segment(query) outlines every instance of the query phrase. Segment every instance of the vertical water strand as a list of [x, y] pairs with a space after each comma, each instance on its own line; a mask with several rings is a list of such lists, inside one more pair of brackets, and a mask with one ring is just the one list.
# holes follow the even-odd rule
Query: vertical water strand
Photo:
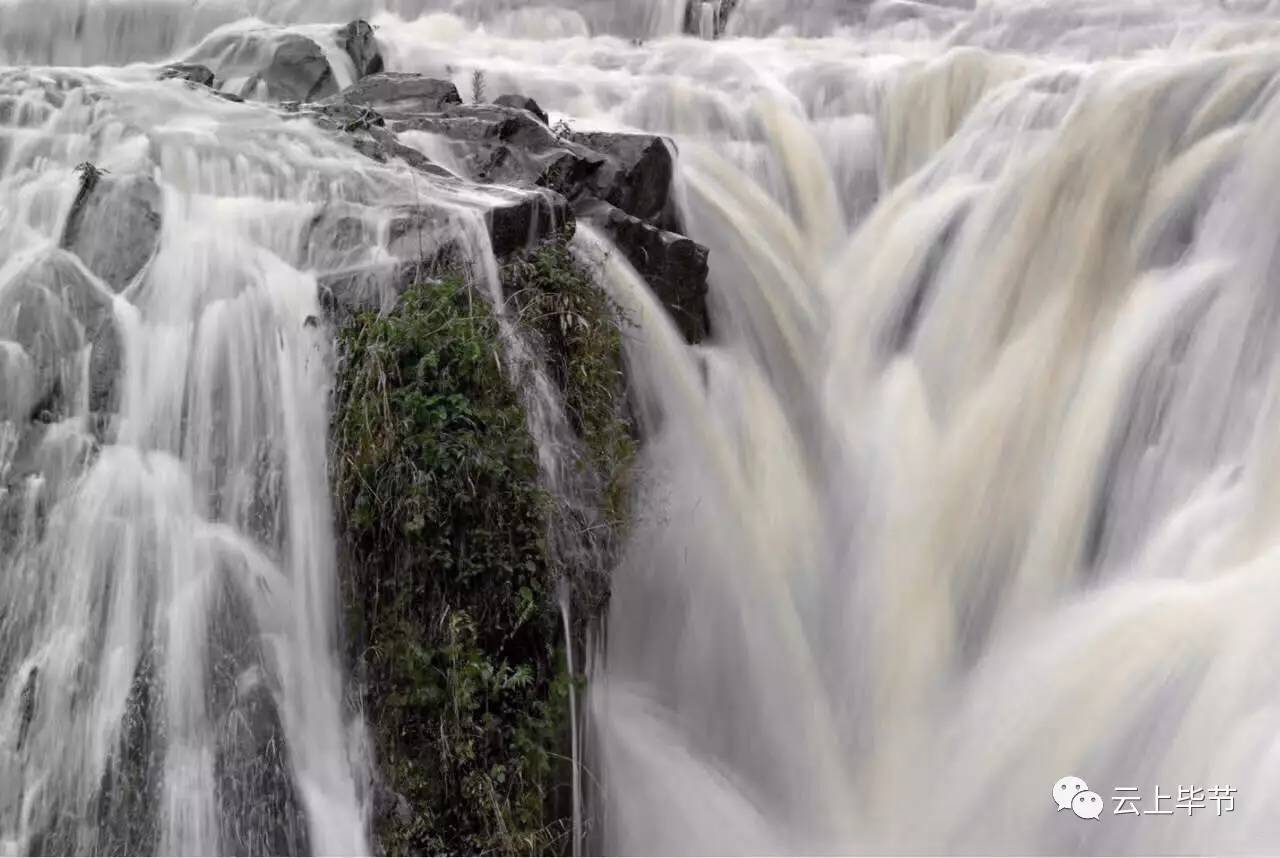
[[566, 651], [566, 668], [571, 681], [569, 692], [571, 747], [572, 828], [573, 850], [575, 858], [581, 855], [583, 846], [582, 813], [582, 788], [581, 779], [582, 759], [579, 732], [577, 690], [572, 682], [577, 676], [574, 669], [570, 587], [567, 580], [562, 579], [558, 586], [558, 599], [563, 623]]

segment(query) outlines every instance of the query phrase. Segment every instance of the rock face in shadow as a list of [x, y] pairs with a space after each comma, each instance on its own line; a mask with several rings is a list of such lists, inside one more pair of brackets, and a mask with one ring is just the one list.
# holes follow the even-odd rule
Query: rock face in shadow
[[[444, 180], [452, 176], [420, 151], [399, 141], [399, 136], [411, 132], [430, 135], [452, 150], [452, 163], [463, 171], [454, 181], [501, 187], [486, 219], [494, 251], [500, 260], [570, 225], [569, 206], [601, 227], [658, 295], [687, 339], [697, 343], [710, 332], [706, 301], [707, 249], [673, 231], [676, 226], [671, 190], [675, 172], [675, 151], [670, 140], [650, 134], [594, 131], [558, 133], [547, 126], [545, 113], [532, 99], [506, 94], [491, 104], [464, 104], [453, 83], [419, 75], [383, 72], [370, 75], [318, 105], [301, 105], [299, 112], [336, 131], [348, 132], [356, 149], [382, 164], [395, 159]], [[392, 223], [388, 251], [401, 259], [406, 251], [421, 264], [434, 265], [454, 249], [434, 247], [428, 236], [441, 213], [426, 207]], [[368, 306], [368, 289], [351, 285], [361, 279], [345, 275], [328, 284], [337, 307]]]
[[642, 276], [671, 315], [676, 325], [690, 343], [701, 342], [709, 333], [707, 302], [708, 249], [686, 237], [661, 229], [602, 201], [594, 200], [577, 206], [576, 213], [578, 218], [595, 226], [613, 242], [635, 270]]
[[483, 182], [507, 184], [522, 183], [549, 187], [571, 199], [589, 197], [601, 199], [632, 215], [647, 220], [658, 220], [667, 213], [675, 164], [669, 142], [655, 135], [605, 132], [572, 133], [560, 138], [528, 110], [511, 106], [446, 104], [435, 111], [389, 119], [388, 127], [395, 132], [419, 131], [437, 135], [464, 145], [456, 147], [474, 177]]
[[253, 97], [264, 86], [266, 97], [273, 101], [313, 102], [335, 95], [338, 91], [338, 85], [332, 69], [320, 46], [310, 39], [296, 34], [288, 34], [276, 48], [269, 66], [250, 78], [241, 92], [242, 97]]
[[[676, 170], [675, 147], [666, 138], [643, 133], [572, 131], [548, 128], [546, 111], [522, 95], [504, 95], [492, 104], [464, 104], [454, 83], [415, 74], [377, 72], [321, 102], [288, 108], [336, 133], [348, 134], [354, 149], [382, 164], [397, 160], [468, 196], [467, 182], [480, 183], [491, 206], [484, 219], [498, 260], [572, 227], [573, 211], [599, 226], [649, 284], [689, 342], [700, 342], [710, 331], [707, 309], [707, 248], [678, 233], [671, 189]], [[420, 204], [398, 212], [377, 240], [388, 253], [375, 263], [346, 266], [320, 277], [330, 311], [346, 312], [367, 307], [387, 307], [387, 295], [373, 284], [388, 282], [387, 255], [406, 262], [389, 275], [401, 287], [424, 268], [431, 270], [465, 250], [439, 245], [433, 235], [449, 214], [436, 205]], [[451, 152], [452, 173], [400, 138], [407, 133], [428, 134]], [[373, 33], [362, 21], [342, 29], [358, 66]]]
[[338, 44], [352, 59], [355, 69], [357, 79], [382, 72], [384, 68], [384, 62], [373, 27], [364, 20], [355, 20], [338, 31]]
[[567, 202], [563, 196], [553, 191], [546, 190], [539, 192], [519, 192], [511, 194], [509, 202], [497, 205], [490, 209], [486, 220], [495, 254], [500, 258], [509, 256], [524, 248], [534, 246], [540, 241], [559, 232], [573, 222]]
[[596, 132], [571, 134], [570, 139], [587, 149], [605, 156], [604, 163], [592, 176], [591, 189], [597, 197], [633, 216], [645, 220], [653, 220], [661, 217], [667, 209], [674, 172], [674, 161], [670, 142], [654, 135]]

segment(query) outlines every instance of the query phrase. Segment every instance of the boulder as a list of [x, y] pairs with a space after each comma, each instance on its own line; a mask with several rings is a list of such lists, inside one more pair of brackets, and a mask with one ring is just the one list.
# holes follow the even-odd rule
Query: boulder
[[348, 24], [337, 32], [338, 45], [349, 55], [353, 62], [357, 79], [382, 72], [384, 68], [384, 61], [372, 26], [364, 20], [357, 20]]
[[3, 395], [13, 398], [2, 411], [12, 419], [12, 412], [26, 411], [28, 419], [56, 420], [70, 414], [80, 382], [80, 357], [90, 331], [96, 331], [112, 318], [111, 295], [89, 278], [72, 255], [57, 248], [40, 257], [15, 275], [0, 297], [0, 350], [5, 352], [3, 367]]
[[455, 86], [451, 82], [429, 78], [419, 74], [381, 72], [364, 77], [340, 93], [329, 98], [327, 104], [340, 103], [369, 106], [390, 119], [415, 114], [438, 113], [447, 106], [461, 104], [462, 100]]
[[[139, 274], [156, 250], [161, 225], [159, 188], [150, 177], [136, 176], [116, 177], [109, 174], [95, 173], [93, 179], [82, 173], [82, 185], [64, 231], [62, 247], [76, 254], [86, 266], [115, 290], [120, 292]], [[87, 165], [84, 170], [94, 170]]]
[[568, 135], [571, 141], [606, 157], [606, 162], [590, 179], [591, 195], [605, 201], [627, 213], [643, 220], [655, 220], [663, 216], [669, 206], [671, 182], [676, 168], [670, 142], [658, 136], [643, 134], [604, 132], [573, 132]]
[[254, 97], [261, 85], [265, 86], [267, 98], [274, 101], [312, 102], [338, 94], [338, 86], [331, 67], [320, 46], [310, 39], [296, 34], [289, 34], [278, 45], [268, 66], [250, 78], [240, 93], [244, 97]]
[[161, 72], [161, 79], [181, 79], [197, 85], [213, 88], [215, 83], [215, 75], [210, 69], [202, 65], [191, 63], [178, 63], [166, 66]]
[[578, 218], [593, 225], [609, 238], [637, 272], [647, 283], [670, 314], [677, 327], [691, 344], [702, 341], [709, 333], [707, 302], [708, 249], [684, 236], [660, 229], [611, 205], [597, 200], [583, 202], [574, 208]]
[[504, 94], [495, 99], [494, 104], [501, 106], [527, 111], [537, 118], [544, 125], [549, 125], [549, 117], [536, 101], [528, 97], [515, 94]]

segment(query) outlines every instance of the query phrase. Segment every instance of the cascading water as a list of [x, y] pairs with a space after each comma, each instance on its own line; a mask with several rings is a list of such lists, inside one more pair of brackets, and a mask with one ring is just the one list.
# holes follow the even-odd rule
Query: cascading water
[[[321, 203], [341, 194], [374, 193], [375, 180], [347, 167], [334, 146], [301, 126], [286, 127], [235, 104], [217, 105], [144, 77], [36, 69], [6, 74], [0, 87], [9, 121], [3, 137], [0, 297], [8, 349], [4, 376], [9, 428], [35, 404], [45, 415], [6, 451], [7, 512], [18, 524], [6, 534], [0, 652], [3, 663], [3, 723], [21, 732], [4, 746], [5, 776], [0, 784], [0, 828], [8, 850], [62, 852], [361, 851], [365, 829], [357, 790], [358, 728], [344, 716], [341, 679], [334, 660], [333, 555], [324, 448], [329, 345], [318, 327], [315, 276], [302, 273], [300, 239]], [[151, 188], [161, 221], [153, 254], [127, 283], [106, 283], [61, 245], [81, 185]], [[116, 409], [90, 402], [99, 371], [113, 380]], [[124, 252], [111, 244], [135, 238], [106, 232], [82, 254]], [[96, 366], [105, 352], [115, 353], [120, 368]]]
[[[6, 487], [0, 591], [0, 844], [5, 851], [365, 852], [364, 728], [344, 700], [332, 599], [334, 564], [323, 445], [330, 352], [316, 290], [325, 273], [383, 269], [390, 218], [427, 196], [446, 213], [435, 233], [472, 248], [495, 283], [476, 191], [363, 159], [308, 122], [156, 80], [151, 62], [217, 57], [229, 34], [287, 32], [369, 15], [390, 69], [452, 77], [462, 90], [480, 69], [491, 92], [520, 91], [574, 124], [668, 133], [679, 146], [681, 221], [711, 252], [712, 341], [687, 347], [637, 276], [586, 226], [577, 243], [639, 326], [627, 354], [646, 434], [637, 521], [613, 580], [605, 650], [590, 654], [588, 845], [610, 853], [841, 852], [1268, 852], [1280, 838], [1268, 804], [1280, 786], [1276, 677], [1277, 533], [1276, 148], [1280, 143], [1280, 4], [1270, 2], [741, 0], [715, 42], [684, 38], [685, 3], [582, 0], [533, 9], [512, 2], [221, 2], [0, 0], [0, 63], [42, 67], [0, 70], [0, 469]], [[94, 178], [117, 195], [151, 195], [159, 232], [140, 269], [113, 284], [82, 259], [128, 248], [75, 246], [78, 191]], [[1233, 788], [1231, 812], [1113, 814], [1115, 792], [1134, 786], [1146, 811], [1180, 786]], [[1049, 791], [1064, 774], [1083, 777], [1108, 805], [1096, 823], [1056, 810]], [[555, 475], [558, 415], [544, 395], [543, 467]], [[422, 133], [414, 144], [443, 162], [444, 146]], [[349, 217], [366, 241], [351, 249]]]
[[0, 762], [0, 842], [6, 852], [360, 854], [367, 851], [367, 767], [362, 724], [346, 701], [338, 656], [335, 563], [326, 461], [332, 334], [323, 326], [318, 284], [327, 277], [354, 278], [370, 290], [389, 286], [396, 261], [384, 250], [394, 217], [408, 211], [425, 225], [405, 238], [407, 258], [431, 254], [423, 242], [455, 242], [495, 279], [483, 212], [496, 198], [453, 181], [366, 159], [310, 123], [260, 106], [227, 102], [139, 68], [0, 70], [0, 259], [0, 313], [5, 539], [0, 591]]

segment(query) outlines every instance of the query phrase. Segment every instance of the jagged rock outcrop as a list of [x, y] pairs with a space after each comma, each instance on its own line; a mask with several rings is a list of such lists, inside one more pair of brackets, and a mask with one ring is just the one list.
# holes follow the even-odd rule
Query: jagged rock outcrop
[[357, 79], [382, 72], [384, 68], [384, 60], [376, 39], [375, 31], [369, 23], [363, 20], [355, 20], [338, 31], [338, 44], [352, 59], [355, 69]]
[[678, 328], [689, 342], [699, 342], [709, 334], [707, 303], [708, 250], [685, 236], [661, 229], [602, 201], [592, 200], [576, 206], [576, 214], [579, 219], [595, 226], [613, 242], [635, 270], [642, 276], [671, 315]]
[[499, 257], [506, 257], [547, 237], [554, 235], [572, 221], [568, 204], [562, 195], [550, 190], [540, 192], [516, 192], [508, 195], [510, 199], [489, 209], [486, 219], [494, 252]]
[[[671, 187], [675, 171], [674, 146], [662, 137], [647, 134], [594, 131], [558, 133], [549, 128], [537, 103], [517, 95], [503, 96], [494, 104], [464, 104], [453, 83], [417, 75], [385, 72], [367, 76], [344, 91], [318, 104], [300, 106], [296, 111], [333, 130], [348, 133], [356, 150], [382, 163], [397, 159], [446, 183], [473, 180], [493, 187], [487, 193], [494, 200], [486, 218], [494, 253], [502, 259], [562, 229], [571, 220], [570, 204], [609, 236], [667, 306], [680, 330], [691, 341], [700, 341], [709, 331], [706, 300], [707, 249], [676, 233]], [[413, 269], [436, 266], [458, 249], [438, 246], [434, 235], [446, 214], [423, 204], [396, 213], [385, 233], [388, 253], [395, 258], [412, 260]], [[387, 296], [370, 284], [386, 280], [385, 264], [372, 271], [360, 266], [323, 279], [330, 307], [341, 311], [385, 305]], [[465, 166], [465, 179], [454, 177], [418, 150], [400, 143], [398, 134], [421, 132], [451, 141], [456, 161]]]
[[333, 70], [319, 45], [310, 39], [297, 34], [287, 34], [277, 46], [267, 67], [251, 77], [240, 92], [242, 97], [253, 97], [265, 91], [265, 98], [274, 101], [314, 102], [333, 96], [339, 89]]
[[605, 132], [571, 133], [571, 141], [606, 157], [600, 169], [591, 174], [590, 189], [593, 195], [637, 218], [651, 220], [662, 217], [669, 205], [671, 183], [674, 176], [674, 160], [670, 142], [654, 135]]
[[[102, 173], [88, 164], [81, 168], [81, 187], [64, 230], [62, 247], [76, 255], [84, 266], [118, 294], [140, 275], [157, 250], [161, 225], [160, 189], [150, 177], [116, 177]], [[82, 327], [84, 340], [90, 347], [87, 399], [91, 413], [100, 414], [116, 410], [117, 400], [116, 384], [122, 358], [122, 345], [113, 310], [103, 293], [66, 262], [57, 264], [45, 288], [60, 297]]]
[[534, 99], [519, 94], [504, 94], [494, 100], [494, 104], [528, 111], [536, 117], [545, 125], [549, 125], [549, 117]]
[[572, 199], [588, 196], [602, 199], [632, 215], [646, 220], [662, 218], [668, 209], [671, 182], [674, 174], [674, 160], [669, 143], [656, 135], [607, 132], [570, 133], [561, 139], [528, 110], [508, 106], [446, 104], [436, 110], [389, 119], [388, 127], [396, 133], [411, 130], [429, 132], [463, 144], [458, 151], [469, 164], [471, 174], [483, 182], [535, 184], [553, 189]]

